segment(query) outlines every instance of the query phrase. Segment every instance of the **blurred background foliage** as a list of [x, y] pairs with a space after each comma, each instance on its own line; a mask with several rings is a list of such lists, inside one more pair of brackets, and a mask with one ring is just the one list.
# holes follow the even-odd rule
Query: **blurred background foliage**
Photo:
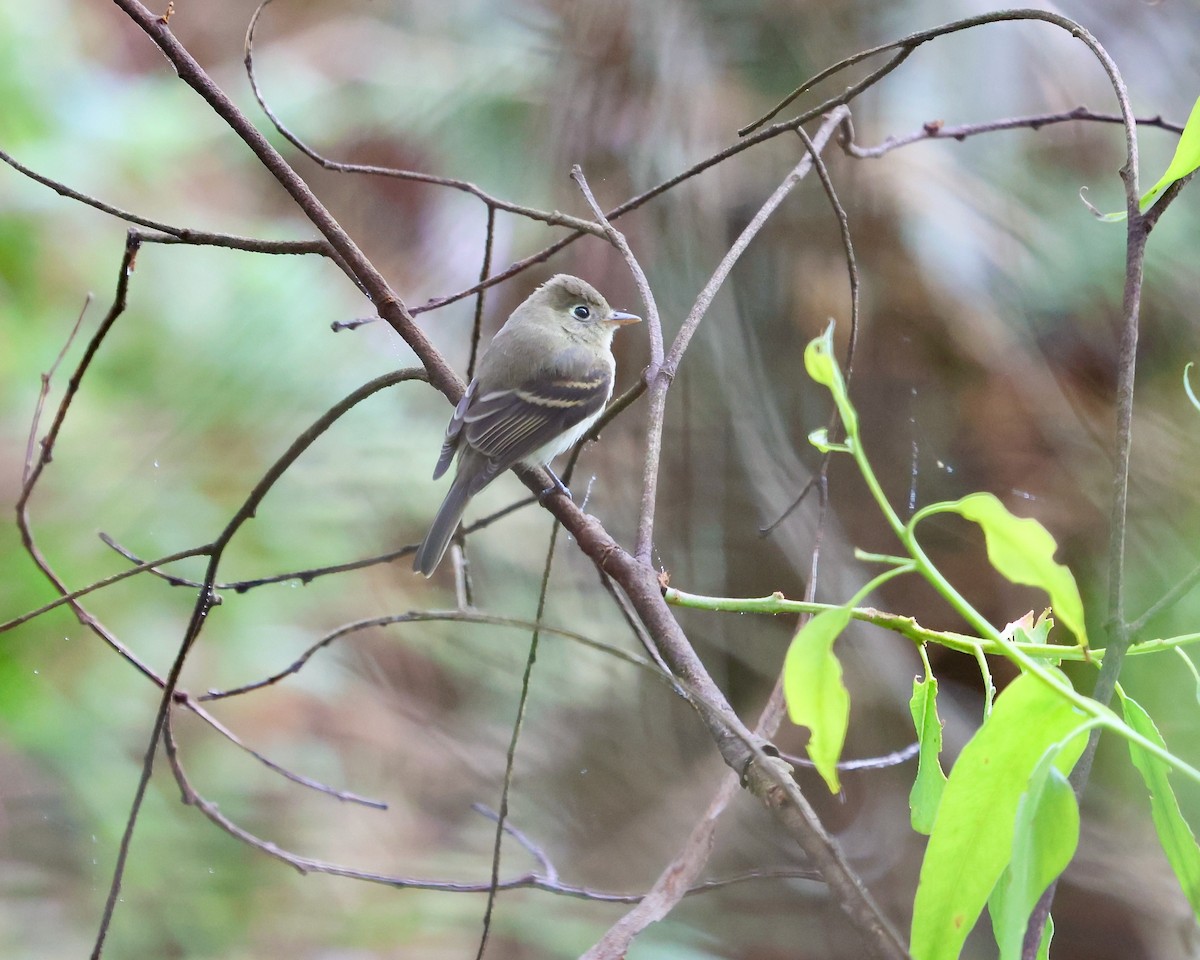
[[[1123, 272], [1123, 228], [1095, 223], [1076, 196], [1118, 210], [1123, 142], [1118, 126], [1067, 124], [953, 142], [922, 143], [867, 162], [828, 152], [863, 270], [863, 326], [853, 388], [877, 466], [896, 502], [912, 506], [986, 489], [1050, 527], [1085, 589], [1095, 631], [1103, 622], [1116, 334]], [[260, 23], [257, 65], [265, 96], [296, 132], [331, 157], [465, 178], [515, 202], [586, 215], [566, 171], [579, 162], [607, 207], [733, 142], [735, 131], [816, 70], [861, 48], [987, 8], [964, 0], [826, 4], [794, 0], [446, 0], [276, 0]], [[311, 257], [271, 257], [183, 246], [146, 246], [138, 257], [128, 305], [87, 378], [30, 508], [41, 547], [67, 584], [79, 586], [124, 566], [98, 531], [147, 559], [210, 540], [290, 440], [353, 387], [414, 357], [382, 324], [333, 335], [329, 326], [373, 311], [332, 265]], [[419, 623], [362, 632], [332, 646], [286, 683], [212, 707], [250, 745], [300, 773], [389, 803], [386, 813], [343, 804], [280, 779], [185, 713], [176, 724], [195, 786], [247, 829], [302, 855], [410, 877], [477, 881], [487, 876], [493, 826], [470, 805], [495, 805], [527, 638], [521, 631]], [[790, 505], [816, 462], [805, 435], [827, 419], [826, 401], [803, 378], [801, 347], [834, 316], [844, 337], [849, 313], [844, 260], [828, 201], [810, 177], [752, 245], [710, 314], [670, 396], [656, 558], [683, 590], [718, 595], [801, 594], [816, 522], [809, 502], [764, 539], [758, 531]], [[113, 5], [79, 0], [0, 4], [0, 148], [42, 173], [123, 208], [180, 225], [282, 239], [313, 234], [280, 189]], [[157, 692], [61, 608], [0, 637], [0, 954], [15, 957], [81, 956], [90, 948], [153, 713]], [[694, 716], [634, 669], [552, 636], [543, 641], [513, 795], [512, 820], [546, 851], [567, 882], [621, 892], [643, 891], [680, 844], [723, 772]], [[408, 891], [295, 872], [224, 835], [186, 807], [161, 762], [137, 833], [108, 957], [462, 957], [479, 934], [482, 896]], [[302, 457], [232, 544], [222, 581], [351, 560], [418, 540], [444, 489], [428, 480], [448, 409], [429, 387], [407, 383], [363, 403]], [[125, 226], [4, 168], [0, 180], [0, 500], [16, 503], [37, 389], [90, 291], [85, 338], [112, 301]], [[1197, 205], [1189, 190], [1155, 230], [1149, 250], [1132, 491], [1129, 612], [1137, 614], [1197, 563], [1196, 414], [1182, 399], [1181, 368], [1197, 355]], [[1074, 108], [1115, 109], [1101, 68], [1061, 30], [1029, 23], [993, 26], [927, 45], [853, 107], [857, 134], [868, 145], [936, 119], [956, 123]], [[1192, 956], [1195, 925], [1155, 842], [1144, 799], [1121, 751], [1109, 745], [1085, 804], [1085, 842], [1058, 895], [1056, 957]], [[223, 596], [188, 664], [183, 685], [193, 692], [245, 683], [282, 668], [327, 631], [354, 619], [453, 604], [449, 570], [425, 583], [404, 562]], [[319, 171], [270, 133], [410, 305], [470, 285], [480, 268], [485, 210], [471, 197], [426, 185]], [[786, 136], [735, 158], [620, 221], [652, 280], [670, 334], [723, 251], [803, 149]], [[858, 957], [861, 944], [817, 883], [760, 879], [689, 899], [638, 942], [640, 957]], [[1054, 8], [1085, 23], [1123, 68], [1137, 113], [1183, 121], [1199, 89], [1195, 3], [1067, 0]], [[848, 775], [834, 799], [807, 770], [801, 781], [891, 916], [905, 928], [922, 845], [907, 827], [908, 766]], [[909, 743], [905, 702], [916, 658], [899, 638], [863, 628], [840, 642], [854, 701], [848, 756], [883, 754]], [[737, 708], [752, 717], [768, 693], [794, 623], [688, 614], [680, 619]], [[527, 891], [502, 895], [489, 957], [572, 957], [592, 943], [623, 909]], [[477, 605], [489, 611], [532, 618], [550, 521], [527, 509], [471, 539]], [[89, 609], [152, 666], [167, 670], [192, 605], [190, 592], [141, 576], [90, 597]], [[637, 407], [583, 455], [574, 488], [620, 540], [634, 525], [644, 409]], [[172, 30], [264, 130], [241, 67], [249, 0], [176, 1]], [[889, 537], [846, 464], [834, 466], [819, 595], [842, 601], [863, 578], [851, 548], [890, 550]], [[991, 575], [973, 532], [946, 519], [930, 547], [965, 593], [999, 624], [1044, 601]], [[547, 619], [635, 650], [637, 643], [569, 543], [561, 543]], [[1196, 758], [1195, 683], [1174, 659], [1138, 658], [1125, 679], [1179, 753]], [[539, 279], [559, 269], [588, 277], [620, 307], [640, 308], [623, 264], [591, 238], [487, 296], [489, 334]], [[709, 876], [798, 864], [754, 801], [738, 798], [721, 828]], [[0, 620], [53, 598], [8, 522], [0, 528]], [[953, 754], [981, 715], [977, 671], [967, 658], [937, 656]], [[424, 315], [421, 323], [461, 372], [467, 363], [470, 301]], [[493, 260], [498, 269], [554, 240], [560, 232], [501, 214]], [[961, 626], [918, 584], [895, 580], [875, 602], [936, 627]], [[1190, 594], [1148, 626], [1146, 637], [1195, 630], [1200, 593]], [[1172, 134], [1142, 130], [1143, 187], [1158, 177], [1175, 145]], [[644, 329], [617, 338], [620, 386], [633, 382], [647, 357]], [[525, 493], [505, 479], [479, 499], [476, 517]], [[502, 873], [532, 869], [528, 854], [511, 844]], [[54, 403], [83, 347], [76, 341], [53, 385]], [[988, 934], [976, 934], [967, 955], [990, 955]], [[1200, 798], [1183, 786], [1184, 807], [1196, 823]], [[803, 735], [785, 729], [780, 746], [798, 752]]]

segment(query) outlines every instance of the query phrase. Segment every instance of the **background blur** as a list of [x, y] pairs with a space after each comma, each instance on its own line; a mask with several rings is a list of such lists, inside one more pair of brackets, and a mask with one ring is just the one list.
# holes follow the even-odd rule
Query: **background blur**
[[[1114, 371], [1125, 233], [1089, 216], [1077, 191], [1106, 211], [1122, 208], [1120, 127], [1067, 124], [953, 142], [922, 143], [867, 162], [827, 152], [863, 270], [863, 328], [853, 387], [877, 470], [903, 509], [986, 489], [1049, 526], [1084, 588], [1094, 633], [1103, 620]], [[862, 48], [988, 8], [975, 2], [446, 1], [277, 0], [260, 22], [257, 65], [264, 93], [293, 129], [331, 157], [462, 177], [515, 202], [587, 215], [566, 173], [579, 162], [608, 208], [734, 141], [735, 131], [812, 73]], [[414, 358], [382, 324], [333, 335], [329, 325], [374, 312], [330, 263], [199, 248], [148, 246], [139, 255], [128, 306], [90, 372], [31, 506], [36, 532], [51, 563], [75, 587], [124, 567], [98, 531], [147, 559], [211, 540], [265, 469], [313, 419], [356, 386]], [[176, 724], [194, 784], [244, 827], [299, 854], [416, 878], [479, 881], [487, 876], [493, 826], [470, 805], [495, 805], [528, 637], [518, 630], [421, 624], [358, 633], [336, 644], [283, 684], [212, 707], [247, 743], [297, 772], [389, 803], [386, 813], [359, 808], [285, 782], [186, 714]], [[843, 335], [849, 315], [844, 258], [829, 205], [813, 176], [796, 190], [740, 263], [704, 324], [670, 396], [656, 557], [682, 590], [721, 595], [801, 594], [815, 513], [808, 502], [766, 539], [757, 532], [789, 506], [817, 460], [805, 437], [829, 412], [802, 372], [801, 349], [834, 316]], [[36, 170], [121, 207], [177, 224], [278, 239], [312, 235], [281, 190], [111, 3], [45, 0], [0, 5], [0, 147]], [[80, 957], [90, 949], [156, 703], [156, 691], [60, 609], [0, 637], [0, 955]], [[511, 820], [547, 852], [566, 882], [619, 893], [644, 891], [684, 838], [724, 771], [694, 716], [642, 673], [552, 636], [543, 640], [518, 766]], [[404, 891], [294, 871], [233, 840], [186, 807], [161, 761], [137, 833], [107, 957], [471, 957], [479, 931], [483, 896]], [[449, 407], [431, 388], [411, 383], [374, 396], [306, 452], [235, 541], [221, 573], [225, 581], [355, 559], [418, 541], [446, 487], [429, 479]], [[1182, 398], [1181, 368], [1196, 356], [1198, 206], [1190, 190], [1155, 229], [1148, 258], [1133, 484], [1129, 611], [1135, 616], [1197, 563], [1197, 414]], [[0, 167], [0, 502], [15, 504], [37, 388], [91, 290], [85, 336], [111, 303], [125, 226]], [[1030, 23], [998, 25], [929, 44], [853, 107], [858, 138], [868, 145], [940, 118], [948, 123], [1115, 104], [1100, 66], [1060, 29]], [[1163, 859], [1127, 757], [1109, 744], [1084, 805], [1084, 842], [1056, 902], [1056, 958], [1185, 957], [1197, 949], [1194, 921]], [[250, 682], [285, 666], [326, 632], [352, 620], [454, 603], [449, 565], [428, 583], [400, 563], [224, 596], [189, 662], [183, 685], [192, 692]], [[283, 150], [411, 305], [473, 283], [482, 255], [484, 207], [468, 196], [424, 185], [327, 173]], [[729, 243], [803, 150], [785, 136], [727, 162], [619, 222], [650, 275], [670, 336]], [[861, 944], [816, 883], [759, 879], [690, 899], [640, 939], [633, 957], [859, 957]], [[1184, 121], [1200, 86], [1195, 3], [1073, 0], [1054, 7], [1093, 31], [1123, 69], [1137, 113]], [[806, 770], [800, 780], [896, 924], [905, 930], [923, 844], [907, 827], [913, 766], [847, 775], [836, 799]], [[895, 636], [863, 629], [840, 641], [854, 701], [848, 758], [904, 748], [915, 654]], [[753, 718], [771, 687], [794, 622], [688, 614], [683, 624], [738, 710]], [[501, 896], [489, 957], [576, 956], [624, 909], [526, 891]], [[550, 520], [526, 509], [472, 539], [477, 605], [489, 611], [532, 618]], [[151, 665], [167, 670], [194, 600], [191, 592], [140, 576], [90, 598], [92, 611]], [[631, 539], [645, 408], [640, 405], [583, 454], [573, 487], [619, 539]], [[890, 552], [894, 544], [852, 472], [836, 464], [819, 594], [842, 601], [869, 575], [852, 560], [853, 546]], [[177, 2], [171, 29], [264, 130], [240, 65], [250, 1]], [[999, 624], [1045, 602], [990, 575], [973, 532], [949, 520], [929, 531], [931, 549], [963, 591]], [[1195, 681], [1178, 661], [1140, 659], [1128, 667], [1126, 687], [1155, 714], [1169, 745], [1196, 762]], [[587, 563], [561, 542], [547, 620], [638, 649]], [[617, 307], [642, 308], [621, 261], [589, 238], [488, 296], [488, 334], [541, 278], [561, 270], [588, 277]], [[725, 817], [709, 877], [799, 863], [754, 801], [740, 797]], [[0, 621], [52, 599], [9, 521], [0, 527]], [[937, 656], [951, 755], [980, 720], [977, 670], [968, 658]], [[499, 269], [557, 239], [559, 231], [500, 215], [493, 263]], [[930, 593], [903, 579], [873, 601], [935, 627], [960, 627]], [[470, 300], [420, 318], [460, 372], [467, 362]], [[644, 328], [618, 337], [619, 388], [634, 381], [647, 358]], [[1142, 130], [1143, 190], [1166, 167], [1175, 136]], [[1145, 637], [1195, 630], [1200, 592], [1152, 622]], [[509, 477], [481, 496], [474, 517], [525, 493]], [[510, 845], [502, 874], [532, 869], [529, 854]], [[995, 955], [982, 928], [967, 955]], [[1200, 798], [1179, 784], [1194, 824]], [[804, 740], [793, 728], [779, 742], [797, 752]], [[81, 340], [54, 385], [56, 402]]]

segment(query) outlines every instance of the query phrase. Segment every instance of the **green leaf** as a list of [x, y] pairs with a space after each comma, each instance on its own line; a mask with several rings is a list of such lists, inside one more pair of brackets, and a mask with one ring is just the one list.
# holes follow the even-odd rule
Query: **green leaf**
[[[1146, 211], [1160, 193], [1176, 181], [1193, 173], [1200, 165], [1200, 97], [1194, 105], [1183, 130], [1172, 159], [1165, 173], [1153, 187], [1139, 198], [1139, 210]], [[1123, 222], [1127, 217], [1127, 211], [1101, 214], [1091, 204], [1087, 204], [1102, 222]]]
[[930, 672], [925, 679], [914, 679], [910, 709], [919, 742], [918, 765], [917, 773], [909, 798], [911, 821], [914, 830], [923, 834], [930, 834], [947, 779], [940, 765], [939, 757], [942, 747], [942, 723], [937, 712], [938, 681]]
[[1049, 960], [1049, 949], [1053, 938], [1054, 930], [1053, 916], [1048, 916], [1045, 929], [1036, 956], [1035, 960]]
[[1139, 199], [1140, 210], [1146, 210], [1160, 193], [1177, 180], [1187, 176], [1200, 167], [1200, 99], [1197, 99], [1186, 123], [1170, 164], [1161, 179], [1146, 193]]
[[1018, 804], [1013, 836], [1012, 857], [989, 901], [993, 927], [1002, 960], [1019, 960], [1029, 919], [1039, 898], [1053, 880], [1063, 872], [1073, 857], [1079, 841], [1079, 813], [1077, 801], [1066, 775], [1077, 761], [1087, 741], [1086, 733], [1052, 746], [1042, 755]]
[[[964, 748], [950, 774], [938, 811], [921, 869], [912, 922], [911, 951], [914, 960], [954, 960], [1012, 856], [1018, 806], [1034, 771], [1049, 747], [1066, 741], [1089, 722], [1060, 693], [1033, 675], [1023, 674], [1013, 681], [997, 699], [990, 716]], [[1048, 671], [1067, 688], [1070, 684], [1059, 670]]]
[[835, 358], [832, 338], [833, 326], [832, 321], [821, 336], [810, 341], [805, 350], [804, 357], [806, 371], [814, 381], [829, 388], [838, 410], [848, 437], [852, 439], [856, 438], [858, 431], [857, 414], [850, 402], [843, 378]]
[[849, 608], [837, 608], [825, 611], [812, 618], [795, 636], [786, 655], [783, 676], [783, 688], [789, 716], [793, 723], [807, 727], [811, 733], [807, 748], [809, 756], [833, 793], [840, 792], [837, 764], [840, 758], [849, 719], [849, 694], [842, 681], [842, 668], [832, 649], [834, 642], [850, 621]]
[[827, 387], [834, 388], [840, 380], [840, 372], [834, 359], [832, 344], [832, 334], [833, 326], [832, 321], [820, 336], [813, 339], [806, 347], [804, 358], [805, 367], [808, 374], [814, 381]]
[[955, 502], [933, 504], [915, 514], [909, 526], [932, 513], [954, 512], [980, 525], [984, 532], [989, 559], [995, 569], [1011, 582], [1040, 588], [1048, 592], [1057, 620], [1075, 635], [1079, 647], [1088, 647], [1082, 600], [1075, 580], [1069, 569], [1053, 560], [1057, 545], [1050, 533], [1035, 519], [1015, 517], [992, 493], [975, 493]]
[[[1132, 760], [1150, 792], [1152, 818], [1163, 850], [1197, 918], [1200, 919], [1200, 855], [1193, 832], [1181, 813], [1177, 799], [1167, 777], [1167, 764], [1131, 741], [1129, 745]], [[1135, 701], [1118, 688], [1126, 723], [1149, 740], [1165, 748], [1165, 742], [1148, 713]]]
[[[1034, 960], [1049, 960], [1049, 949], [1053, 936], [1054, 928], [1052, 916], [1048, 915], [1043, 930], [1042, 937]], [[1002, 890], [1008, 879], [1007, 873], [997, 885], [997, 887], [989, 901], [988, 905], [993, 917], [1004, 908], [1005, 902]], [[1004, 953], [999, 953], [1001, 960], [1005, 960], [1006, 956]], [[1014, 956], [1020, 956], [1019, 952]]]

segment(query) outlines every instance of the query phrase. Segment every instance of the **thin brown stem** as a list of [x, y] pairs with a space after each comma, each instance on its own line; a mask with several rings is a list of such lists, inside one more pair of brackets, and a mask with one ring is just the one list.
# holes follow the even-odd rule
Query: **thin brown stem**
[[[954, 140], [960, 142], [982, 134], [1019, 129], [1039, 130], [1043, 127], [1068, 122], [1086, 121], [1113, 124], [1124, 124], [1124, 117], [1118, 114], [1096, 113], [1083, 105], [1069, 111], [1005, 118], [969, 124], [947, 125], [939, 121], [926, 122], [919, 130], [902, 135], [889, 136], [876, 146], [864, 147], [854, 142], [853, 130], [848, 118], [844, 127], [845, 135], [841, 140], [843, 147], [849, 155], [859, 159], [878, 159], [899, 148], [927, 140]], [[1159, 115], [1146, 118], [1135, 118], [1135, 125], [1153, 127], [1178, 133], [1182, 132], [1182, 126], [1165, 120]]]
[[656, 370], [663, 362], [664, 340], [661, 320], [656, 300], [644, 270], [629, 245], [625, 236], [613, 226], [599, 205], [579, 165], [573, 165], [570, 178], [577, 183], [584, 198], [603, 230], [604, 235], [621, 254], [634, 280], [647, 313], [646, 321], [649, 334], [651, 358], [650, 369]]
[[308, 648], [288, 666], [260, 680], [224, 690], [211, 690], [197, 699], [201, 701], [217, 700], [245, 694], [271, 686], [299, 672], [316, 654], [339, 640], [365, 630], [410, 623], [444, 622], [485, 625], [524, 630], [538, 630], [543, 633], [564, 638], [621, 660], [633, 666], [648, 671], [661, 681], [664, 676], [650, 661], [637, 655], [577, 632], [537, 621], [496, 615], [477, 610], [452, 609], [415, 611], [360, 620], [345, 624], [327, 633]]
[[[651, 355], [650, 362], [643, 375], [643, 382], [653, 385], [664, 362], [664, 339], [659, 309], [645, 273], [623, 235], [613, 227], [596, 201], [581, 168], [577, 165], [572, 168], [571, 177], [579, 186], [589, 206], [603, 227], [609, 240], [621, 253], [634, 278], [647, 313]], [[652, 494], [649, 521], [639, 523], [634, 555], [648, 566], [651, 562], [653, 507]], [[653, 469], [657, 475], [659, 460], [659, 450], [652, 448], [645, 461], [647, 471]], [[647, 442], [661, 444], [661, 428], [657, 433], [650, 430]], [[643, 474], [643, 492], [650, 485], [656, 484], [657, 476], [650, 478]], [[642, 517], [646, 516], [644, 494]]]
[[252, 16], [247, 31], [244, 47], [244, 64], [253, 94], [259, 106], [275, 128], [285, 139], [311, 160], [323, 168], [335, 172], [378, 176], [444, 187], [466, 193], [482, 201], [487, 207], [491, 216], [497, 209], [552, 226], [565, 226], [582, 233], [603, 236], [603, 232], [594, 223], [556, 211], [549, 212], [511, 202], [490, 194], [469, 181], [409, 170], [336, 161], [325, 157], [285, 125], [270, 105], [261, 91], [254, 67], [253, 53], [257, 26], [262, 13], [271, 0], [262, 0]]
[[[162, 683], [162, 693], [143, 760], [141, 771], [119, 846], [108, 894], [91, 956], [95, 960], [100, 958], [119, 896], [133, 835], [150, 780], [159, 743], [167, 723], [172, 704], [178, 697], [178, 682], [188, 655], [218, 599], [215, 589], [218, 569], [225, 550], [239, 529], [253, 517], [257, 508], [273, 485], [305, 450], [340, 417], [371, 395], [396, 383], [426, 377], [423, 369], [406, 369], [379, 377], [353, 392], [325, 413], [307, 430], [302, 433], [267, 471], [212, 544], [207, 566], [189, 622], [169, 671]], [[128, 273], [122, 272], [122, 281]]]
[[[164, 732], [165, 749], [171, 770], [185, 804], [195, 807], [214, 825], [239, 841], [291, 867], [302, 875], [321, 874], [382, 885], [396, 889], [428, 890], [453, 894], [480, 894], [492, 889], [492, 883], [435, 880], [375, 873], [298, 855], [247, 831], [221, 812], [218, 805], [208, 800], [196, 790], [184, 769], [172, 728], [169, 723]], [[529, 873], [501, 880], [495, 887], [500, 890], [532, 889], [571, 898], [602, 903], [635, 904], [645, 895], [607, 892], [561, 882], [549, 863], [538, 857], [543, 873]], [[686, 891], [686, 895], [698, 895], [758, 880], [816, 879], [814, 872], [805, 868], [755, 871], [699, 883]], [[519, 842], [533, 853], [532, 845], [518, 832], [509, 828], [505, 831], [517, 837]]]
[[522, 677], [516, 713], [505, 758], [505, 768], [498, 810], [495, 817], [496, 827], [492, 854], [490, 883], [482, 923], [482, 929], [475, 960], [482, 960], [489, 937], [498, 891], [502, 844], [507, 822], [517, 750], [531, 691], [532, 672], [536, 661], [541, 632], [540, 625], [545, 609], [560, 524], [555, 520], [550, 534], [539, 591], [534, 628], [531, 633], [526, 662]]
[[[804, 157], [783, 180], [747, 225], [724, 256], [698, 296], [658, 369], [646, 374], [650, 396], [646, 448], [635, 557], [649, 566], [652, 543], [667, 393], [691, 339], [736, 262], [770, 217], [800, 180], [805, 177], [813, 165], [813, 153], [806, 153]], [[848, 111], [840, 107], [827, 116], [810, 144], [814, 152], [822, 151]]]
[[[32, 463], [26, 462], [21, 492], [15, 507], [18, 527], [24, 548], [37, 567], [60, 595], [65, 598], [73, 593], [55, 571], [41, 550], [34, 535], [29, 509], [29, 503], [40, 478], [53, 457], [53, 451], [63, 424], [85, 376], [109, 332], [126, 309], [129, 280], [142, 239], [140, 233], [130, 230], [118, 272], [117, 284], [111, 306], [87, 345], [67, 384], [48, 432], [39, 443], [40, 449]], [[139, 658], [76, 599], [64, 600], [70, 606], [80, 624], [95, 634], [124, 660], [153, 682], [161, 682], [154, 670]], [[37, 436], [42, 408], [40, 402], [29, 435]], [[48, 390], [48, 381], [44, 380], [42, 390]]]
[[465, 387], [415, 322], [407, 307], [379, 271], [307, 185], [221, 88], [217, 85], [161, 19], [137, 0], [112, 0], [150, 38], [172, 65], [180, 79], [194, 90], [246, 145], [332, 247], [349, 278], [369, 295], [380, 314], [408, 344], [426, 369], [430, 382], [453, 402], [457, 402]]
[[332, 251], [328, 243], [320, 240], [276, 241], [198, 230], [151, 219], [106, 203], [44, 175], [22, 164], [9, 154], [0, 149], [0, 159], [25, 176], [49, 188], [60, 195], [74, 200], [129, 223], [162, 233], [162, 237], [143, 236], [144, 240], [164, 243], [177, 242], [205, 246], [221, 247], [248, 252], [290, 255], [314, 254], [328, 256]]

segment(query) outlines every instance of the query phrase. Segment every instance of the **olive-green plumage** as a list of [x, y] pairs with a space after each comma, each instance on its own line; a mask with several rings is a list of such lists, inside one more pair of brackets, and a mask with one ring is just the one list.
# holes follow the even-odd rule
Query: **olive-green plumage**
[[603, 410], [613, 391], [615, 364], [610, 346], [616, 327], [638, 321], [639, 317], [613, 310], [593, 287], [577, 278], [560, 273], [541, 286], [512, 313], [479, 362], [477, 372], [451, 418], [433, 479], [445, 473], [457, 452], [458, 462], [454, 481], [414, 559], [414, 569], [429, 577], [440, 561], [471, 497], [503, 472], [518, 463], [544, 466], [579, 440]]

